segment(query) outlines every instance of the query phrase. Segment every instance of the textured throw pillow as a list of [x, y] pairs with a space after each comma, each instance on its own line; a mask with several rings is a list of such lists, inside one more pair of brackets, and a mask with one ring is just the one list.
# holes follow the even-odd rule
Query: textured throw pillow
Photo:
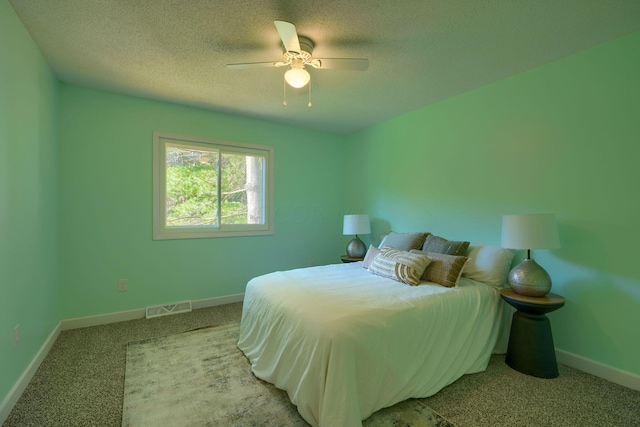
[[506, 283], [508, 274], [516, 251], [512, 249], [503, 248], [498, 246], [490, 246], [486, 245], [470, 244], [467, 253], [470, 260], [464, 267], [462, 274], [465, 277], [488, 284], [495, 287], [502, 287]]
[[363, 261], [362, 266], [363, 268], [368, 269], [376, 256], [381, 252], [378, 248], [372, 245], [370, 245], [368, 250]]
[[422, 251], [453, 255], [460, 255], [464, 256], [470, 243], [467, 241], [451, 241], [435, 235], [431, 234], [426, 239], [422, 247]]
[[379, 246], [381, 249], [384, 245], [390, 247], [404, 251], [409, 251], [412, 249], [420, 249], [424, 243], [426, 238], [430, 233], [426, 232], [410, 233], [397, 233], [392, 231], [386, 236], [385, 236]]
[[387, 248], [382, 250], [374, 259], [369, 268], [369, 271], [377, 275], [395, 280], [414, 286], [419, 284], [424, 271], [430, 263], [430, 259], [426, 256], [422, 254], [416, 254], [391, 248]]
[[448, 287], [453, 287], [457, 286], [458, 281], [462, 273], [463, 268], [470, 258], [463, 256], [459, 256], [413, 250], [410, 253], [423, 254], [430, 258], [431, 261], [422, 275], [422, 279]]

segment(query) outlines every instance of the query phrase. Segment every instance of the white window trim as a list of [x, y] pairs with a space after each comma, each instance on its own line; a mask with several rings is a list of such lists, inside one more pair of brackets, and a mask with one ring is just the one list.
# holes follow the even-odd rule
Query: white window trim
[[[273, 188], [274, 152], [273, 147], [261, 145], [235, 142], [154, 131], [153, 136], [153, 240], [226, 237], [239, 236], [248, 236], [269, 235], [273, 234]], [[222, 224], [218, 226], [200, 226], [166, 227], [165, 215], [166, 197], [165, 198], [166, 182], [165, 140], [175, 140], [181, 142], [188, 143], [213, 145], [217, 147], [223, 147], [229, 151], [256, 150], [265, 157], [266, 161], [265, 179], [266, 181], [264, 198], [265, 202], [265, 224]]]

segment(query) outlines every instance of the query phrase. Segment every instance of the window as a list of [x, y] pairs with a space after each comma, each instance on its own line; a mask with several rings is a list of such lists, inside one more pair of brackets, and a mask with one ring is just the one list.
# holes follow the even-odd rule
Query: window
[[224, 141], [154, 132], [153, 161], [153, 239], [201, 238], [273, 234], [272, 179], [273, 147]]

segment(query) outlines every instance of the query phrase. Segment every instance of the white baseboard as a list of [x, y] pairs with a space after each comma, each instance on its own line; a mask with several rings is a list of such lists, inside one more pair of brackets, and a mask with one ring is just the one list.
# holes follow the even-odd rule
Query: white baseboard
[[[62, 320], [62, 331], [67, 330], [100, 325], [124, 321], [137, 319], [145, 317], [146, 312], [145, 308], [126, 311], [76, 318]], [[192, 308], [197, 309], [238, 302], [242, 302], [244, 298], [244, 293], [226, 296], [210, 298], [192, 301]]]
[[210, 298], [192, 301], [192, 308], [195, 309], [210, 307], [227, 304], [241, 302], [244, 300], [244, 293], [240, 293], [227, 296]]
[[605, 365], [600, 363], [569, 352], [564, 350], [556, 349], [556, 357], [558, 362], [582, 371], [605, 379], [632, 389], [640, 391], [640, 375], [635, 374]]
[[11, 411], [24, 391], [37, 370], [57, 338], [61, 330], [61, 322], [59, 322], [42, 345], [31, 362], [10, 391], [0, 405], [0, 426], [4, 423], [10, 414]]
[[100, 325], [136, 319], [145, 317], [145, 308], [137, 309], [112, 313], [101, 314], [99, 315], [67, 319], [61, 321], [63, 331], [80, 328]]

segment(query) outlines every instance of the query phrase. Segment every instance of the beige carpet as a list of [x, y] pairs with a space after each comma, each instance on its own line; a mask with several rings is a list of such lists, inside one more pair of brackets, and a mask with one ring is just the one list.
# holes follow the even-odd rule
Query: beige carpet
[[[241, 321], [242, 303], [224, 305], [199, 309], [186, 313], [149, 319], [139, 319], [65, 331], [61, 333], [2, 427], [49, 426], [84, 427], [88, 426], [121, 427], [127, 348], [130, 342], [189, 331], [214, 324], [223, 325]], [[630, 389], [564, 365], [559, 365], [560, 377], [553, 379], [540, 379], [517, 372], [506, 365], [504, 355], [493, 355], [486, 371], [477, 374], [465, 375], [433, 396], [418, 400], [456, 425], [462, 427], [586, 427], [607, 426], [640, 427], [640, 391]], [[261, 426], [259, 419], [248, 425]]]
[[[156, 426], [160, 425], [183, 426], [189, 425], [236, 426], [308, 426], [300, 416], [284, 391], [256, 378], [250, 371], [250, 364], [237, 347], [239, 324], [235, 322], [225, 325], [208, 327], [181, 333], [129, 343], [127, 350], [122, 426]], [[418, 400], [409, 400], [377, 412], [362, 423], [366, 426], [385, 426], [448, 427], [453, 425]]]

